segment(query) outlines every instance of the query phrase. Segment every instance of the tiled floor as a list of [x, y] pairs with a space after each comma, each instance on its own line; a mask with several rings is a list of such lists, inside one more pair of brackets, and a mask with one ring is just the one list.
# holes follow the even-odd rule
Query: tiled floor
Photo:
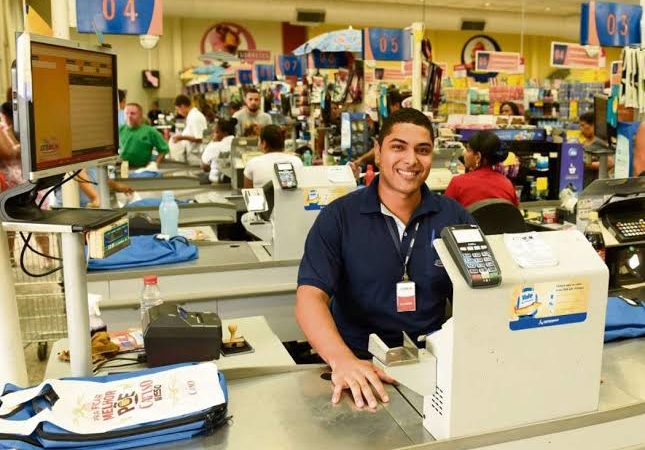
[[38, 343], [28, 344], [25, 350], [25, 357], [29, 379], [29, 385], [35, 385], [39, 383], [43, 380], [47, 362], [47, 360], [43, 361], [39, 361], [37, 355]]

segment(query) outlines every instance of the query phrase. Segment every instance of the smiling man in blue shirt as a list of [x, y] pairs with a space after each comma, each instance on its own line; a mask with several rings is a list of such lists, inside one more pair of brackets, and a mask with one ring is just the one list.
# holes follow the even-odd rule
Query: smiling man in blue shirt
[[373, 390], [384, 401], [389, 401], [382, 383], [395, 381], [368, 361], [367, 347], [369, 333], [377, 333], [389, 347], [401, 345], [403, 330], [413, 338], [439, 329], [443, 323], [446, 301], [452, 294], [451, 283], [431, 243], [445, 226], [474, 222], [471, 216], [455, 201], [430, 192], [425, 183], [432, 163], [433, 133], [430, 121], [420, 111], [407, 108], [393, 113], [383, 125], [375, 151], [376, 161], [380, 168], [380, 174], [368, 188], [356, 191], [335, 201], [322, 211], [309, 233], [299, 272], [296, 308], [296, 318], [312, 346], [331, 367], [334, 389], [331, 402], [338, 402], [344, 389], [350, 389], [357, 407], [378, 405]]

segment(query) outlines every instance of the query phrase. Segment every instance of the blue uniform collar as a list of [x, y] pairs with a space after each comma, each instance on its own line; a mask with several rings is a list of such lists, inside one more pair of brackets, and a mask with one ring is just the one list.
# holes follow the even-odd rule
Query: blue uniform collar
[[[378, 196], [378, 189], [377, 191], [380, 175], [375, 177], [372, 183], [368, 187], [364, 189], [361, 202], [360, 209], [361, 214], [366, 214], [381, 213], [381, 202]], [[418, 208], [414, 212], [411, 219], [414, 219], [418, 217], [432, 212], [436, 212], [440, 210], [438, 199], [436, 198], [436, 194], [432, 193], [425, 183], [421, 187], [422, 201]]]

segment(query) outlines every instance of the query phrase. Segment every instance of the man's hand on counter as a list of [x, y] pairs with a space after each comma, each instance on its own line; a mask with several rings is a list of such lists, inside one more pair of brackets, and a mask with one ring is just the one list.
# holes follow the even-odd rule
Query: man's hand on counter
[[336, 404], [340, 401], [343, 390], [349, 389], [358, 408], [362, 408], [366, 403], [371, 408], [376, 408], [378, 403], [374, 393], [375, 391], [382, 402], [389, 402], [389, 398], [384, 388], [383, 383], [393, 383], [396, 381], [368, 361], [361, 360], [351, 355], [329, 362], [332, 369], [332, 382], [334, 387], [332, 397], [332, 403]]

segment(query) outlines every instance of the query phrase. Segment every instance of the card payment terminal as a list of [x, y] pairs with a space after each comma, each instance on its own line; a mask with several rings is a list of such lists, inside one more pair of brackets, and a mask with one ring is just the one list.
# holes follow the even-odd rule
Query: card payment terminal
[[492, 252], [480, 228], [476, 225], [466, 225], [447, 226], [441, 231], [441, 236], [447, 248], [468, 284], [473, 288], [495, 287], [501, 283], [501, 272]]
[[287, 162], [283, 163], [278, 162], [274, 164], [275, 171], [279, 182], [282, 189], [292, 190], [297, 188], [297, 181], [295, 171], [292, 164]]

